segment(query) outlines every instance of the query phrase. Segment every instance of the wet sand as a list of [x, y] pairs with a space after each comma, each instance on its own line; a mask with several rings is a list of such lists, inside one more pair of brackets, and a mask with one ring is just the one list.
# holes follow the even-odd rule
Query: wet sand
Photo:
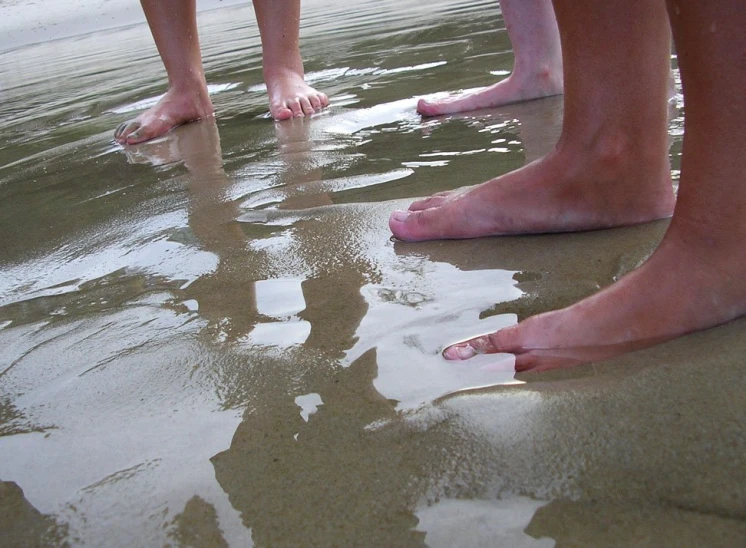
[[[438, 354], [445, 344], [578, 299], [603, 287], [644, 260], [663, 235], [668, 222], [591, 233], [406, 244], [389, 240], [387, 214], [418, 196], [482, 181], [520, 166], [551, 148], [560, 131], [561, 97], [464, 115], [422, 120], [413, 110], [418, 96], [488, 84], [510, 71], [513, 55], [494, 1], [305, 1], [302, 44], [309, 80], [331, 96], [332, 108], [317, 117], [277, 124], [268, 119], [257, 30], [250, 5], [202, 12], [199, 25], [217, 120], [184, 126], [158, 141], [125, 150], [111, 142], [112, 130], [163, 93], [164, 75], [147, 29], [123, 2], [78, 2], [75, 7], [92, 19], [115, 13], [118, 23], [80, 36], [72, 23], [61, 23], [64, 33], [33, 37], [39, 3], [0, 2], [0, 13], [13, 7], [25, 33], [0, 56], [0, 337], [0, 545], [221, 546], [742, 546], [746, 537], [745, 324], [742, 320], [604, 363], [514, 378], [510, 355], [454, 366]], [[673, 169], [678, 169], [683, 117], [676, 112], [671, 123]]]

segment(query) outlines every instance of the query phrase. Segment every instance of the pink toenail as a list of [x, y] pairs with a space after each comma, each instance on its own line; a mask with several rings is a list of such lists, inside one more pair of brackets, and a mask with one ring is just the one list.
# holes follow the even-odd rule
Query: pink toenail
[[410, 213], [409, 211], [399, 210], [395, 210], [392, 214], [393, 221], [394, 220], [400, 222], [404, 222], [409, 217]]

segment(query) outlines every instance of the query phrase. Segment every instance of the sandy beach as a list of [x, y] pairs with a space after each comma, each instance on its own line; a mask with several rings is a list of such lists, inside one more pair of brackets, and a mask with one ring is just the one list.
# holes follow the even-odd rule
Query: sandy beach
[[[512, 355], [483, 356], [462, 365], [442, 360], [442, 345], [571, 303], [612, 283], [646, 259], [663, 236], [669, 221], [595, 232], [416, 243], [391, 241], [388, 214], [422, 196], [488, 180], [541, 156], [554, 146], [562, 125], [562, 97], [425, 120], [414, 111], [418, 97], [486, 85], [510, 72], [514, 56], [494, 0], [362, 0], [305, 2], [301, 37], [307, 80], [330, 96], [330, 109], [309, 118], [276, 124], [269, 118], [259, 38], [251, 4], [226, 0], [198, 2], [201, 43], [216, 118], [184, 126], [153, 142], [125, 148], [112, 141], [113, 129], [154, 103], [165, 90], [165, 75], [137, 1], [0, 1], [0, 414], [0, 546], [508, 546], [512, 547], [683, 546], [741, 547], [746, 536], [746, 357], [746, 322], [738, 321], [608, 361], [548, 373], [515, 375]], [[670, 120], [672, 174], [679, 175], [684, 115], [680, 95]]]

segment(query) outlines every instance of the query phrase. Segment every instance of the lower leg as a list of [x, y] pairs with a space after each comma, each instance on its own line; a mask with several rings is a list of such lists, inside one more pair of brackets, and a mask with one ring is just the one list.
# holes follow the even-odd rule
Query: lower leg
[[156, 105], [139, 116], [134, 120], [120, 125], [115, 134], [115, 138], [121, 143], [133, 144], [157, 137], [184, 123], [213, 115], [213, 107], [209, 98], [201, 58], [196, 19], [196, 0], [141, 0], [142, 6], [168, 76], [169, 87], [167, 93]]
[[515, 102], [534, 99], [562, 93], [562, 59], [559, 34], [551, 0], [500, 0], [501, 11], [513, 48], [515, 60], [512, 74], [506, 79], [491, 86], [469, 94], [431, 101], [423, 99], [418, 104], [418, 110], [421, 114], [430, 116], [492, 107]]
[[[687, 109], [679, 197], [670, 227], [659, 247], [645, 264], [605, 290], [570, 307], [532, 317], [510, 328], [446, 350], [446, 357], [463, 359], [477, 352], [507, 351], [517, 354], [517, 369], [540, 369], [563, 364], [556, 356], [570, 357], [570, 362], [608, 357], [722, 323], [746, 314], [746, 253], [743, 246], [746, 230], [743, 220], [746, 213], [746, 160], [742, 152], [746, 139], [746, 101], [742, 95], [746, 80], [746, 36], [743, 32], [746, 16], [739, 0], [686, 2], [671, 0], [668, 5], [676, 42]], [[580, 355], [567, 351], [582, 348]]]
[[466, 238], [503, 234], [588, 230], [639, 223], [668, 216], [672, 213], [674, 202], [668, 159], [666, 79], [669, 69], [670, 33], [664, 5], [647, 2], [630, 9], [624, 0], [610, 3], [557, 4], [556, 8], [562, 42], [565, 88], [563, 130], [555, 149], [545, 157], [516, 171], [468, 189], [443, 194], [412, 204], [408, 211], [393, 212], [389, 226], [396, 237], [403, 240], [420, 240], [442, 238]]
[[299, 46], [300, 0], [253, 0], [262, 42], [264, 76], [268, 91], [270, 103], [270, 112], [274, 118], [280, 120], [300, 116], [309, 115], [327, 106], [329, 102], [326, 95], [307, 85], [304, 79], [304, 69]]

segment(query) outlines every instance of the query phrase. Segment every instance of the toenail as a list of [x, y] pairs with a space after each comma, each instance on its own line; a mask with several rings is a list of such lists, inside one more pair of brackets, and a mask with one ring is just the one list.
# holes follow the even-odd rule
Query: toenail
[[404, 222], [410, 215], [410, 211], [399, 210], [395, 210], [392, 214], [393, 221], [394, 220], [400, 222]]
[[478, 353], [471, 345], [467, 344], [463, 346], [452, 346], [445, 349], [443, 353], [444, 358], [451, 360], [463, 360], [470, 359]]

